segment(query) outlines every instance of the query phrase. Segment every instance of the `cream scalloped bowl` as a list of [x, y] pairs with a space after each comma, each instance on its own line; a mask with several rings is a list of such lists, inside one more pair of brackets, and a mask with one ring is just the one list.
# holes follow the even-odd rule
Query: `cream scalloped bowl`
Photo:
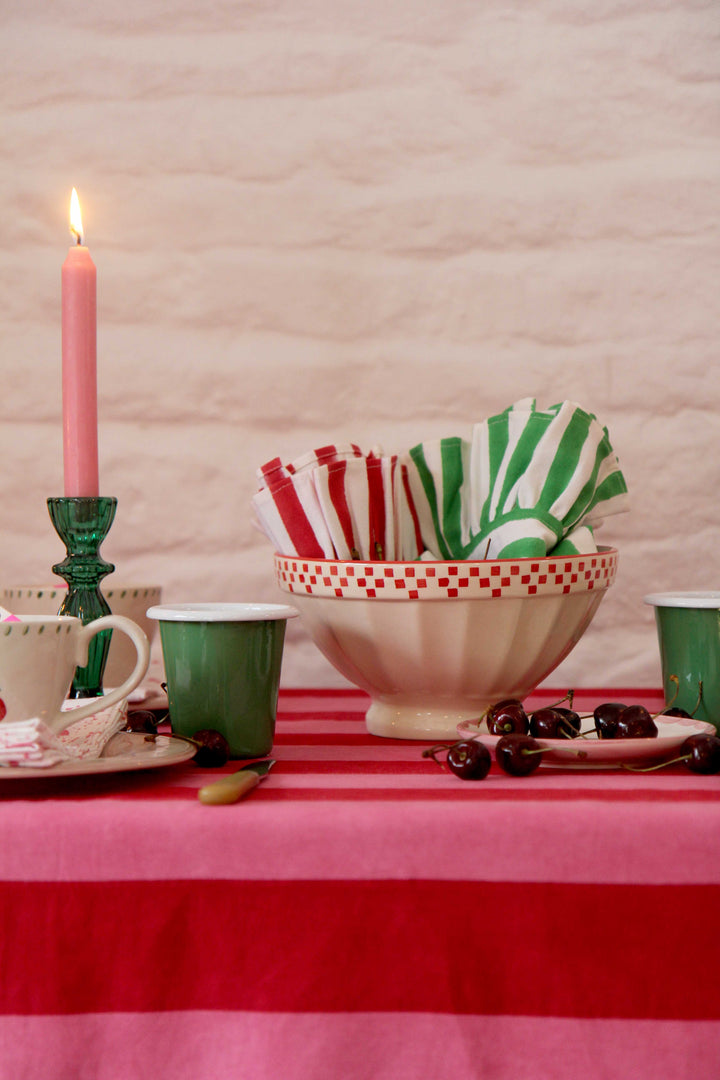
[[468, 562], [342, 562], [275, 555], [275, 567], [278, 586], [290, 595], [313, 642], [340, 673], [372, 696], [365, 723], [372, 734], [394, 738], [431, 740], [456, 737], [458, 722], [477, 718], [488, 705], [508, 697], [526, 698], [561, 662], [582, 637], [617, 572], [617, 550], [605, 547], [596, 554], [546, 558]]

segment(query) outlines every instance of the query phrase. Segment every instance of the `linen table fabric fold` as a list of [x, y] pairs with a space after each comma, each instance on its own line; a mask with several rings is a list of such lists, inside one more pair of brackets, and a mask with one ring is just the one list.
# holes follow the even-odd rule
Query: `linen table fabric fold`
[[[650, 774], [544, 768], [524, 780], [505, 776], [494, 766], [486, 781], [462, 782], [421, 754], [421, 744], [372, 738], [363, 725], [368, 698], [359, 691], [281, 691], [272, 776], [245, 801], [233, 806], [204, 807], [196, 791], [219, 774], [188, 763], [159, 773], [0, 785], [0, 912], [4, 976], [0, 984], [0, 1077], [36, 1077], [39, 1045], [62, 1077], [248, 1075], [254, 1080], [475, 1078], [648, 1076], [709, 1078], [717, 1075], [720, 989], [711, 974], [720, 964], [720, 945], [712, 929], [720, 914], [719, 777], [700, 777], [677, 765]], [[575, 704], [586, 712], [608, 694], [577, 691]], [[702, 948], [687, 947], [691, 928], [704, 928]], [[550, 702], [554, 691], [538, 691], [535, 704]], [[625, 694], [625, 700], [654, 704], [647, 695]]]

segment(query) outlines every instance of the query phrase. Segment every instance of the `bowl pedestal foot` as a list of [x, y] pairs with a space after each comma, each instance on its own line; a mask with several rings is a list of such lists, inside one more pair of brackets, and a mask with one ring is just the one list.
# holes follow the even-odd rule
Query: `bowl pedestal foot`
[[380, 737], [432, 741], [443, 740], [454, 741], [458, 739], [457, 727], [460, 722], [469, 720], [477, 722], [490, 702], [443, 702], [409, 702], [373, 700], [366, 714], [366, 725], [369, 733]]

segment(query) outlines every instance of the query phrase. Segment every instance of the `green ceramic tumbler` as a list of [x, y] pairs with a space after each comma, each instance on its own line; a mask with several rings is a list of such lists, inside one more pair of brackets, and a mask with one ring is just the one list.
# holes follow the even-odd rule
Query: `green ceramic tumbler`
[[695, 719], [712, 723], [720, 730], [720, 591], [688, 591], [651, 594], [645, 597], [645, 602], [654, 606], [666, 704], [675, 697], [675, 685], [670, 676], [678, 676], [678, 692], [673, 704], [692, 714]]
[[233, 758], [253, 758], [268, 755], [273, 744], [283, 649], [287, 619], [298, 615], [294, 608], [285, 605], [246, 603], [189, 603], [174, 605], [158, 605], [148, 609], [147, 617], [158, 620], [167, 683], [171, 726], [175, 733], [189, 738], [202, 729], [215, 729], [226, 738]]

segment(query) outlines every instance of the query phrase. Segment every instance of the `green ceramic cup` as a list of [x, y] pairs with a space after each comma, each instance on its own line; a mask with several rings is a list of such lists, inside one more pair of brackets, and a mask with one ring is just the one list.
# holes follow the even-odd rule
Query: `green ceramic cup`
[[148, 618], [158, 620], [167, 683], [171, 726], [175, 733], [189, 738], [202, 729], [214, 729], [226, 737], [233, 758], [253, 758], [268, 755], [273, 744], [283, 649], [287, 620], [297, 615], [295, 609], [286, 605], [245, 603], [156, 605], [147, 610]]
[[720, 730], [720, 591], [651, 593], [644, 601], [654, 607], [666, 704], [673, 699], [676, 687], [670, 676], [678, 677], [678, 692], [673, 704], [691, 713], [695, 719], [712, 723]]

